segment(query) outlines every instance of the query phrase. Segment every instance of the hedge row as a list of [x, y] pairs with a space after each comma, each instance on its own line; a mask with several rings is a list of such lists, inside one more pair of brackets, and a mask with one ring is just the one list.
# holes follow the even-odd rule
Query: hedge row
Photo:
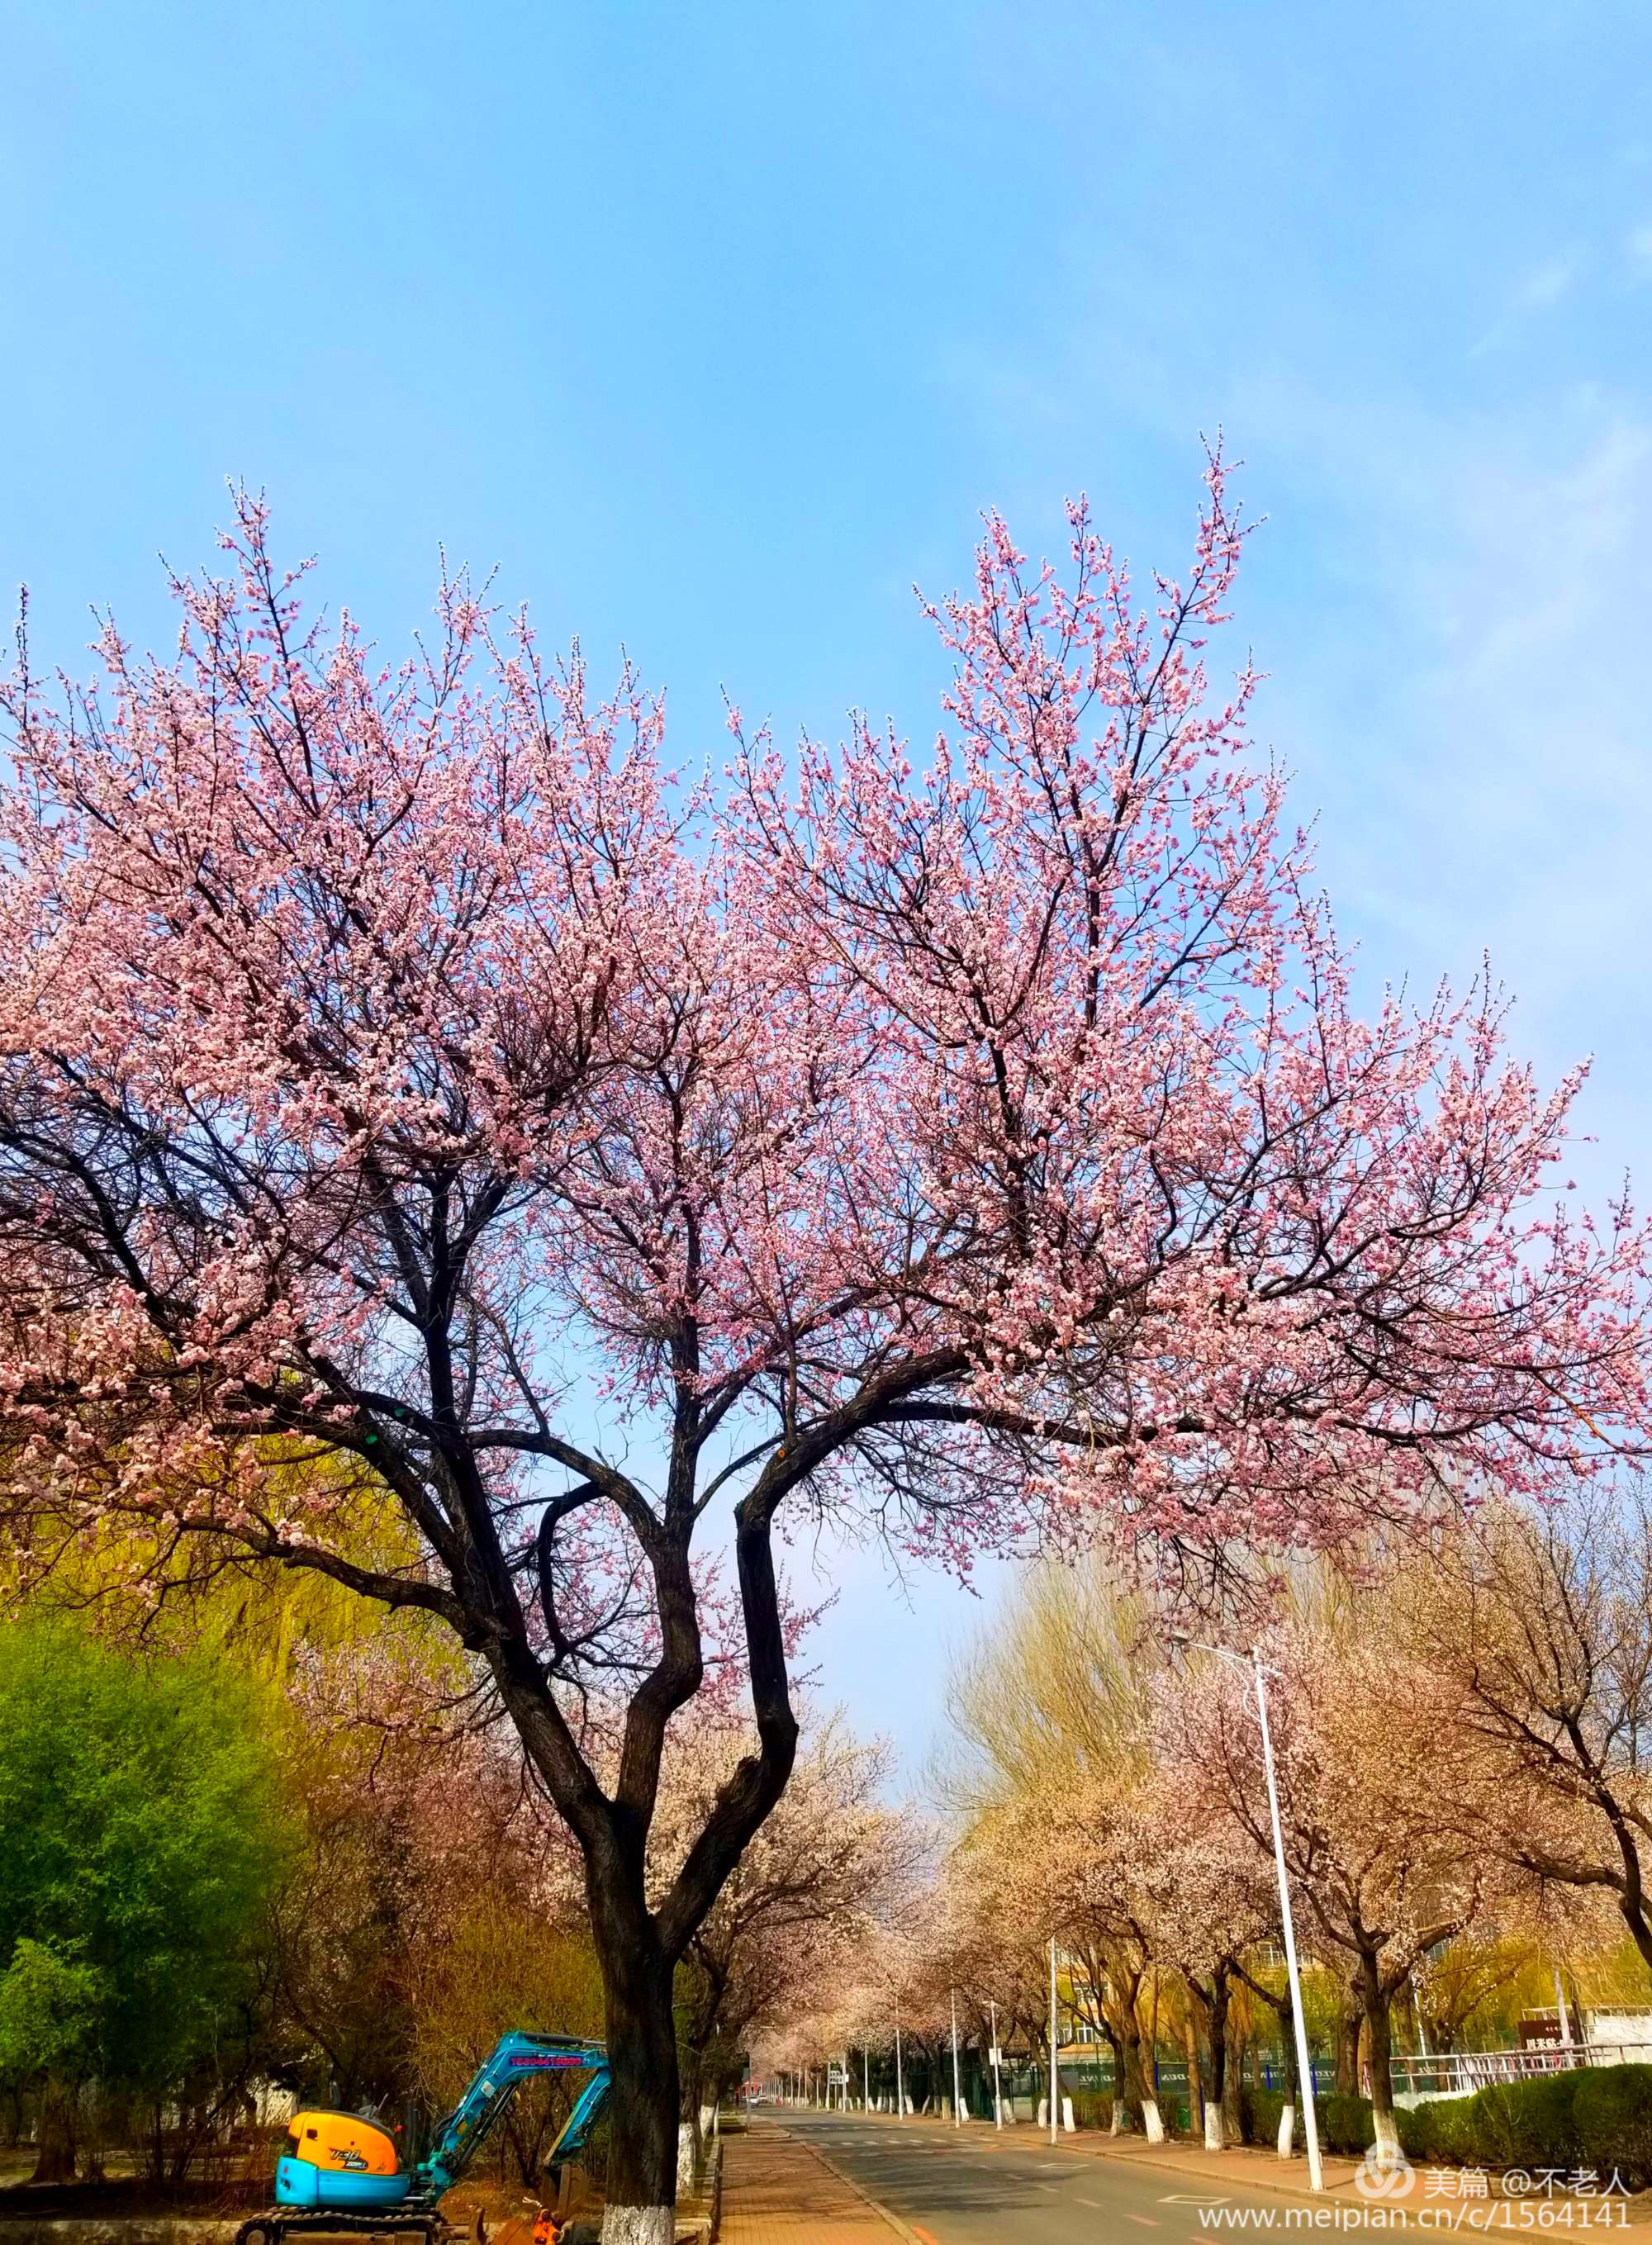
[[[1457, 2163], [1494, 2169], [1594, 2168], [1604, 2183], [1615, 2169], [1627, 2186], [1638, 2189], [1652, 2186], [1652, 2065], [1568, 2070], [1515, 2083], [1488, 2086], [1471, 2097], [1432, 2100], [1396, 2113], [1401, 2147], [1412, 2161], [1433, 2165]], [[1357, 2156], [1373, 2141], [1370, 2102], [1361, 2098], [1334, 2094], [1320, 2098], [1317, 2106], [1321, 2141], [1330, 2151]], [[1280, 2092], [1247, 2089], [1242, 2102], [1246, 2140], [1268, 2146], [1276, 2142], [1283, 2099]]]
[[[1370, 2101], [1362, 2098], [1330, 2092], [1317, 2098], [1316, 2109], [1319, 2138], [1324, 2149], [1360, 2157], [1373, 2140]], [[1242, 2127], [1247, 2141], [1272, 2147], [1276, 2144], [1284, 2099], [1282, 2091], [1256, 2089], [1245, 2086], [1241, 2095]]]

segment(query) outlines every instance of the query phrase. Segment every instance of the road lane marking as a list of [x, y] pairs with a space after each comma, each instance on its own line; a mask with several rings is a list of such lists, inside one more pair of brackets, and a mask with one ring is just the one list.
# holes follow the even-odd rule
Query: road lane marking
[[1127, 2218], [1141, 2226], [1156, 2227], [1161, 2225], [1155, 2218], [1144, 2216], [1132, 2212], [1127, 2214]]
[[1078, 2203], [1095, 2210], [1101, 2210], [1100, 2202], [1081, 2196], [1077, 2196]]

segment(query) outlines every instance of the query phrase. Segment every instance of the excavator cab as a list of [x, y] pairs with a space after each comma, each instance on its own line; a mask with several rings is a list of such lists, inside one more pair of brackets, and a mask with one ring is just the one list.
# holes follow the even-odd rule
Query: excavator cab
[[396, 2147], [389, 2130], [359, 2114], [325, 2110], [305, 2110], [295, 2115], [276, 2172], [276, 2204], [305, 2208], [374, 2208], [394, 2205], [409, 2194], [411, 2175], [400, 2170]]

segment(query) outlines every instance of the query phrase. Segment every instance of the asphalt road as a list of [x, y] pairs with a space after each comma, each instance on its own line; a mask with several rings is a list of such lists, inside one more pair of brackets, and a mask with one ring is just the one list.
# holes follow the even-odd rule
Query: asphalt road
[[1248, 2191], [1221, 2179], [1206, 2185], [1195, 2175], [1144, 2172], [1130, 2163], [1053, 2147], [1027, 2126], [1000, 2133], [978, 2121], [957, 2131], [946, 2124], [784, 2110], [780, 2118], [823, 2153], [834, 2166], [935, 2245], [1179, 2245], [1233, 2235], [1200, 2219], [1200, 2207], [1266, 2207], [1280, 2214], [1289, 2201], [1272, 2193]]

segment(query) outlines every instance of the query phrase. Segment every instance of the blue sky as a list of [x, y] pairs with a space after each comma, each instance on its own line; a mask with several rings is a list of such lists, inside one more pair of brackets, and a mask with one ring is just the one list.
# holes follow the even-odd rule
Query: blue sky
[[[547, 639], [579, 633], [599, 675], [622, 642], [668, 693], [680, 751], [720, 753], [719, 688], [786, 734], [834, 731], [851, 703], [925, 734], [940, 671], [909, 589], [959, 580], [982, 505], [1001, 505], [1032, 546], [1055, 538], [1062, 496], [1086, 488], [1103, 525], [1137, 560], [1181, 561], [1196, 492], [1199, 431], [1223, 425], [1265, 529], [1254, 546], [1237, 625], [1268, 674], [1256, 732], [1296, 770], [1330, 890], [1373, 979], [1471, 970], [1484, 947], [1521, 998], [1516, 1035], [1549, 1072], [1593, 1050], [1585, 1178], [1649, 1172], [1652, 799], [1652, 11], [1631, 1], [1395, 0], [1381, 10], [1274, 0], [1169, 6], [615, 1], [249, 7], [39, 0], [0, 10], [8, 97], [0, 159], [5, 352], [0, 356], [0, 583], [30, 582], [40, 651], [78, 665], [88, 601], [110, 604], [140, 640], [165, 630], [155, 555], [206, 560], [229, 476], [266, 486], [288, 551], [322, 554], [324, 583], [396, 651], [429, 608], [438, 541], [529, 598]], [[865, 1555], [829, 1561], [845, 1589], [817, 1648], [823, 1686], [921, 1760], [934, 1728], [944, 1646], [979, 1615], [944, 1586], [919, 1585], [908, 1623]]]

